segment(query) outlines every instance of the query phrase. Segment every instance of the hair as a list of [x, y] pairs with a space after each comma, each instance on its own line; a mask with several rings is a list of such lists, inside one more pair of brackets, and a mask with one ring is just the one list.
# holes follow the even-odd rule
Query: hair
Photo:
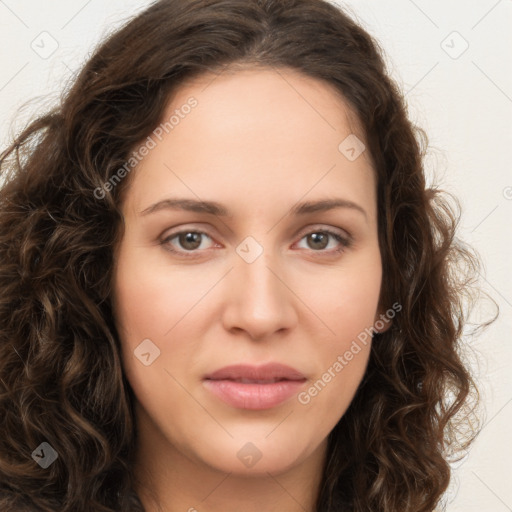
[[[399, 302], [401, 309], [386, 332], [374, 335], [366, 373], [351, 404], [328, 437], [328, 456], [317, 501], [317, 512], [429, 512], [439, 505], [451, 479], [450, 458], [466, 450], [478, 432], [475, 424], [478, 390], [465, 358], [463, 328], [467, 325], [480, 263], [476, 252], [455, 237], [461, 209], [438, 187], [427, 186], [423, 162], [428, 142], [425, 132], [408, 119], [404, 97], [387, 72], [383, 52], [376, 41], [341, 8], [322, 0], [159, 0], [107, 37], [94, 52], [55, 108], [34, 118], [0, 156], [0, 170], [4, 179], [0, 196], [0, 508], [5, 511], [24, 510], [75, 512], [143, 511], [132, 470], [137, 437], [133, 407], [134, 396], [123, 372], [111, 301], [113, 257], [124, 228], [120, 205], [132, 175], [109, 187], [104, 186], [130, 157], [132, 151], [158, 126], [171, 95], [188, 80], [204, 73], [246, 68], [291, 69], [333, 85], [357, 115], [374, 165], [377, 187], [379, 240], [383, 271], [380, 305], [384, 308]], [[51, 445], [59, 456], [47, 469], [39, 466], [31, 454], [43, 441]]]

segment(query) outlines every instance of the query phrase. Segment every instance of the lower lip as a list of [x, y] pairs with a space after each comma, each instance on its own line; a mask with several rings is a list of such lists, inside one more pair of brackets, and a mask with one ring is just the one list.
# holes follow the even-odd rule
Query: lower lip
[[206, 388], [226, 403], [234, 407], [242, 409], [260, 410], [272, 408], [282, 403], [298, 392], [303, 385], [305, 381], [286, 380], [268, 384], [248, 383], [244, 383], [227, 380], [207, 380], [203, 381]]

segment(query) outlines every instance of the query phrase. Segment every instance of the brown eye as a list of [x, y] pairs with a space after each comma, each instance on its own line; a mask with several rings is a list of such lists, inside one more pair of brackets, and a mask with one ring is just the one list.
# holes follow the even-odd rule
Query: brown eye
[[196, 232], [186, 232], [178, 234], [178, 239], [181, 246], [182, 247], [188, 250], [195, 250], [200, 246], [201, 242], [201, 234]]
[[315, 249], [319, 249], [321, 250], [326, 248], [328, 244], [329, 239], [329, 235], [325, 233], [321, 232], [313, 233], [307, 235], [308, 242], [311, 248]]
[[[202, 252], [210, 247], [205, 246], [201, 247], [205, 238], [212, 240], [210, 236], [204, 232], [192, 230], [185, 230], [173, 233], [163, 239], [160, 243], [170, 252], [186, 257], [200, 257]], [[345, 237], [338, 233], [327, 229], [309, 232], [300, 239], [306, 241], [306, 247], [303, 248], [327, 255], [334, 255], [342, 252], [351, 245], [351, 241], [350, 237]], [[335, 242], [333, 246], [329, 247], [329, 243]]]
[[[350, 246], [352, 240], [348, 237], [344, 237], [340, 233], [324, 229], [311, 232], [302, 237], [301, 241], [305, 239], [307, 247], [304, 248], [312, 250], [315, 252], [327, 253], [338, 253]], [[328, 246], [331, 240], [337, 242], [329, 249]]]
[[[180, 253], [187, 255], [186, 253], [200, 252], [200, 248], [205, 237], [211, 239], [206, 233], [200, 231], [186, 230], [185, 231], [177, 232], [166, 237], [161, 243], [163, 245], [170, 251], [176, 253]], [[201, 250], [206, 248], [202, 247]]]

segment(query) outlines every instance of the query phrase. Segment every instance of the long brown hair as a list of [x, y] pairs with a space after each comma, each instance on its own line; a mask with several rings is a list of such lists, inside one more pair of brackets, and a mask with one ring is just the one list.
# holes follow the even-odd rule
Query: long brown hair
[[[132, 176], [107, 189], [104, 185], [123, 167], [133, 151], [158, 125], [170, 96], [185, 80], [210, 70], [219, 74], [228, 66], [259, 66], [276, 69], [288, 67], [335, 86], [357, 114], [364, 129], [365, 142], [374, 162], [378, 185], [379, 240], [383, 262], [382, 307], [398, 302], [402, 309], [387, 332], [375, 335], [366, 374], [349, 408], [329, 436], [329, 453], [317, 502], [317, 512], [432, 512], [451, 480], [448, 458], [469, 445], [477, 430], [460, 437], [461, 425], [472, 416], [479, 396], [463, 352], [462, 337], [478, 263], [477, 255], [455, 237], [459, 209], [440, 191], [426, 185], [422, 161], [428, 144], [425, 133], [408, 120], [403, 95], [387, 74], [381, 50], [375, 40], [339, 8], [323, 0], [159, 0], [103, 42], [88, 61], [56, 109], [34, 120], [0, 156], [0, 169], [5, 180], [0, 195], [0, 505], [2, 511], [31, 510], [73, 512], [143, 511], [143, 507], [135, 491], [132, 464], [137, 438], [133, 410], [133, 393], [122, 371], [119, 338], [115, 328], [110, 301], [114, 250], [124, 230], [119, 201]], [[32, 452], [45, 441], [59, 455], [47, 469], [37, 464]]]

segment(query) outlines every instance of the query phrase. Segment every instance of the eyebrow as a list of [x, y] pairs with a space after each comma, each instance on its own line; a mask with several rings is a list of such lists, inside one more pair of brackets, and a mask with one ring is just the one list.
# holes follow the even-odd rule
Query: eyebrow
[[[140, 215], [148, 215], [152, 213], [167, 209], [174, 210], [182, 210], [199, 213], [211, 214], [217, 216], [232, 218], [234, 216], [221, 204], [214, 201], [208, 201], [180, 198], [167, 198], [151, 205], [140, 212]], [[363, 214], [366, 219], [368, 218], [366, 211], [359, 205], [349, 200], [339, 198], [335, 199], [328, 199], [298, 203], [292, 207], [290, 213], [296, 216], [300, 216], [308, 214], [327, 211], [339, 208], [345, 208], [355, 210]]]

